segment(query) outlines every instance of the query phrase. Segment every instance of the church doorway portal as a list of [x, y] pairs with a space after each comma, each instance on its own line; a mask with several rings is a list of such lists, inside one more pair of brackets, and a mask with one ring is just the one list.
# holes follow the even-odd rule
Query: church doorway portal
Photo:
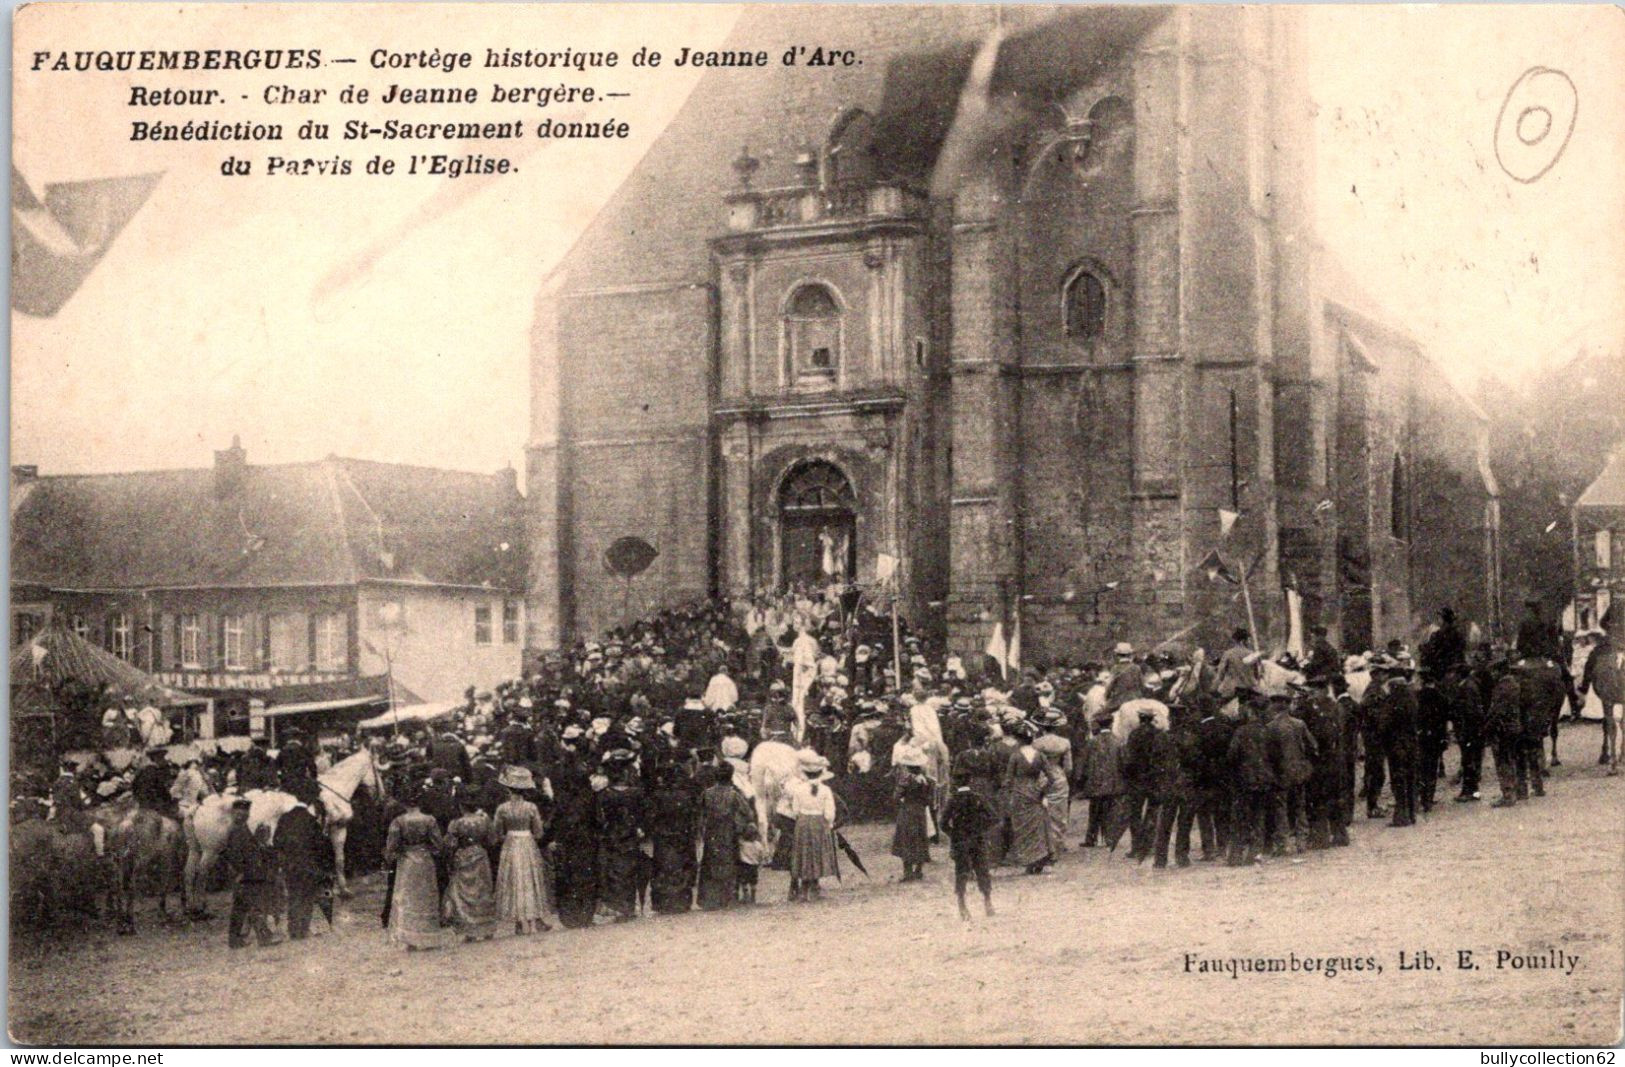
[[787, 587], [800, 583], [822, 586], [836, 580], [850, 580], [856, 567], [856, 530], [855, 495], [848, 479], [836, 466], [824, 461], [811, 461], [793, 469], [782, 484], [779, 495], [780, 553], [780, 586]]

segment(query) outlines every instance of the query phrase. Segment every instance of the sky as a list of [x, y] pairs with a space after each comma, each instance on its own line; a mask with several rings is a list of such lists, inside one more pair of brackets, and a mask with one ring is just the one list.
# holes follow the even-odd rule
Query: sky
[[[483, 71], [449, 80], [419, 73], [413, 84], [591, 84], [632, 94], [612, 109], [633, 124], [633, 138], [604, 145], [547, 144], [519, 160], [519, 173], [487, 182], [317, 177], [214, 178], [226, 145], [130, 145], [128, 87], [138, 75], [17, 76], [13, 157], [35, 191], [54, 181], [163, 169], [165, 178], [84, 286], [54, 319], [12, 316], [12, 459], [48, 474], [202, 466], [239, 434], [252, 462], [306, 461], [329, 453], [476, 470], [522, 465], [529, 425], [530, 331], [535, 298], [545, 277], [687, 96], [695, 75], [669, 68], [653, 73], [627, 65], [639, 43], [717, 47], [738, 9], [710, 4], [679, 7], [416, 5], [389, 23], [391, 48], [619, 48], [623, 66], [597, 75]], [[1463, 385], [1488, 368], [1506, 378], [1585, 344], [1618, 346], [1625, 335], [1625, 103], [1616, 90], [1625, 67], [1625, 16], [1606, 6], [1311, 9], [1311, 90], [1316, 110], [1318, 219], [1323, 242]], [[34, 47], [320, 46], [327, 55], [360, 55], [353, 81], [378, 87], [409, 77], [364, 65], [385, 13], [365, 5], [183, 8], [34, 5], [16, 21], [17, 70]], [[1531, 185], [1510, 180], [1495, 159], [1495, 120], [1519, 74], [1536, 65], [1565, 71], [1579, 100], [1572, 139], [1549, 172]], [[390, 246], [354, 286], [336, 287], [327, 281], [380, 239]], [[274, 79], [261, 74], [208, 82], [255, 92]], [[326, 71], [320, 80], [289, 83], [336, 85], [350, 79]], [[425, 213], [438, 217], [388, 242]], [[533, 120], [561, 112], [529, 107]]]

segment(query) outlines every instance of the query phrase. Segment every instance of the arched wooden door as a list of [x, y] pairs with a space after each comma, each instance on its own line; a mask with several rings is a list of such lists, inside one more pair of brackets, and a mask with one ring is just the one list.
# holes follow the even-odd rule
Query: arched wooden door
[[850, 579], [856, 569], [856, 529], [855, 494], [847, 477], [834, 465], [824, 461], [812, 461], [795, 467], [782, 483], [779, 496], [780, 556], [779, 586], [786, 587], [799, 583], [821, 586], [835, 580]]

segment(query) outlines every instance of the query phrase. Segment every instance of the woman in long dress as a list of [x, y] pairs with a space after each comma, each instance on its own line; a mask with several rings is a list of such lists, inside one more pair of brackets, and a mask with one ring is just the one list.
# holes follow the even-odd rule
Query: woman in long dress
[[658, 914], [684, 913], [692, 907], [696, 870], [696, 841], [698, 806], [691, 779], [677, 765], [665, 765], [658, 772], [659, 783], [650, 795], [649, 810], [649, 830], [653, 843], [653, 869], [650, 886], [650, 904]]
[[636, 919], [639, 886], [648, 858], [642, 850], [647, 834], [647, 804], [645, 792], [633, 782], [636, 776], [635, 754], [629, 750], [615, 749], [604, 754], [602, 765], [611, 783], [596, 795], [599, 844], [600, 902], [614, 913], [616, 923]]
[[926, 773], [927, 755], [910, 746], [903, 749], [894, 758], [896, 812], [891, 853], [903, 862], [902, 882], [909, 882], [923, 879], [923, 865], [930, 860], [928, 823], [928, 812], [932, 799], [934, 784]]
[[388, 830], [384, 852], [385, 861], [392, 864], [394, 873], [388, 923], [388, 936], [392, 943], [403, 944], [410, 950], [439, 947], [446, 943], [440, 920], [440, 896], [437, 882], [435, 857], [442, 850], [443, 840], [437, 822], [420, 809], [416, 794], [403, 799], [408, 809], [392, 821]]
[[790, 901], [818, 899], [821, 895], [820, 878], [838, 874], [834, 837], [837, 809], [835, 793], [828, 785], [828, 761], [812, 750], [803, 748], [797, 756], [802, 777], [788, 780], [783, 787], [794, 819], [793, 841], [790, 859]]
[[1007, 863], [1025, 866], [1027, 874], [1038, 874], [1054, 861], [1055, 853], [1051, 822], [1044, 805], [1044, 795], [1054, 775], [1049, 759], [1031, 744], [1037, 730], [1022, 722], [1012, 727], [1024, 740], [1012, 757], [1006, 771], [1006, 792], [1010, 825], [1010, 846], [1006, 856]]
[[529, 769], [518, 765], [508, 765], [498, 780], [509, 792], [509, 799], [499, 806], [492, 821], [491, 837], [502, 842], [495, 891], [497, 917], [499, 922], [511, 924], [517, 934], [550, 930], [544, 916], [551, 906], [546, 869], [537, 843], [544, 833], [544, 824], [536, 805], [522, 797], [520, 793], [535, 790], [536, 785]]
[[1069, 829], [1071, 780], [1073, 770], [1072, 741], [1058, 731], [1066, 720], [1060, 712], [1052, 709], [1040, 718], [1039, 723], [1044, 732], [1033, 743], [1033, 747], [1049, 760], [1049, 777], [1044, 787], [1043, 805], [1049, 820], [1051, 842], [1056, 854], [1066, 851], [1065, 836]]
[[555, 800], [548, 833], [553, 845], [552, 860], [557, 911], [561, 924], [567, 928], [584, 928], [592, 925], [598, 899], [598, 848], [596, 824], [596, 795], [592, 787], [590, 773], [583, 759], [575, 753], [574, 737], [563, 744], [564, 752], [551, 768], [549, 778], [554, 788]]
[[758, 835], [754, 808], [733, 782], [734, 768], [725, 763], [712, 771], [712, 784], [702, 793], [700, 808], [700, 826], [702, 849], [699, 871], [698, 905], [703, 911], [730, 907], [737, 902], [741, 846]]
[[491, 835], [491, 819], [472, 796], [462, 802], [463, 814], [449, 824], [446, 833], [450, 869], [447, 888], [443, 900], [444, 917], [461, 933], [465, 941], [484, 940], [493, 936], [497, 916], [493, 882], [487, 845]]

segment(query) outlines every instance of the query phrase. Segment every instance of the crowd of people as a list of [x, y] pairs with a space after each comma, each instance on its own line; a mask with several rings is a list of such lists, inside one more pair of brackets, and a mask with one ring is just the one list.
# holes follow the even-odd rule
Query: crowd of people
[[[546, 658], [532, 674], [468, 697], [450, 719], [369, 741], [390, 782], [380, 810], [388, 881], [381, 918], [392, 940], [411, 948], [636, 919], [646, 905], [659, 914], [752, 905], [762, 866], [789, 872], [791, 901], [817, 900], [823, 881], [863, 861], [841, 831], [853, 821], [889, 818], [902, 881], [918, 881], [946, 835], [961, 915], [973, 882], [992, 913], [992, 870], [1003, 865], [1041, 876], [1073, 848], [1116, 850], [1126, 837], [1128, 860], [1163, 867], [1215, 861], [1237, 866], [1349, 844], [1356, 811], [1404, 828], [1439, 803], [1446, 747], [1460, 747], [1458, 803], [1479, 801], [1485, 755], [1492, 756], [1500, 808], [1546, 793], [1545, 741], [1573, 684], [1564, 677], [1557, 628], [1530, 614], [1514, 647], [1477, 643], [1447, 608], [1414, 656], [1400, 644], [1345, 658], [1317, 627], [1302, 658], [1262, 656], [1244, 629], [1219, 656], [1146, 653], [1119, 642], [1104, 663], [1055, 664], [1022, 672], [925, 653], [922, 642], [881, 610], [847, 589], [675, 609]], [[326, 904], [332, 861], [305, 827], [288, 846], [281, 822], [272, 834], [236, 833], [228, 853], [235, 886], [231, 943], [268, 935], [270, 915], [286, 908], [290, 937], [308, 930], [309, 901]], [[239, 755], [198, 756], [180, 775], [151, 760], [133, 779], [138, 804], [195, 806], [203, 789], [285, 788], [319, 818], [315, 780], [331, 755], [295, 737], [273, 756], [258, 742]], [[768, 784], [751, 760], [769, 742], [793, 751], [793, 768]], [[65, 772], [57, 806], [83, 805], [74, 777]], [[1088, 805], [1082, 838], [1072, 837], [1072, 805]]]

